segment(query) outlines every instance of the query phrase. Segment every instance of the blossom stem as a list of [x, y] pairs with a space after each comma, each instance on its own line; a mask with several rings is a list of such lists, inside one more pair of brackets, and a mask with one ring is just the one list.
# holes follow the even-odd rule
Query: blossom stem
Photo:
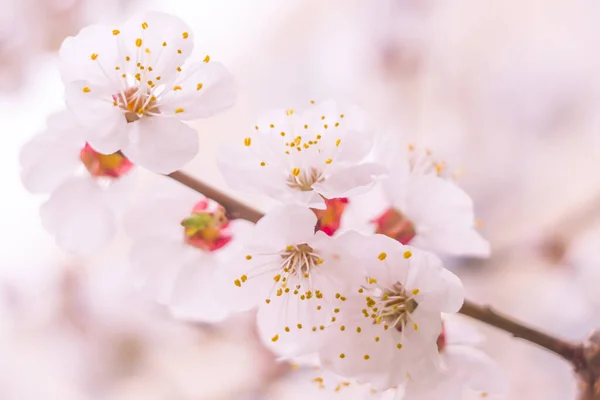
[[[562, 357], [568, 361], [578, 370], [585, 368], [585, 362], [583, 356], [583, 345], [568, 342], [530, 327], [494, 311], [491, 307], [478, 305], [466, 299], [459, 313], [510, 333], [513, 337], [523, 339], [546, 349]], [[263, 215], [261, 212], [238, 201], [218, 190], [181, 171], [176, 171], [167, 176], [219, 203], [225, 208], [232, 219], [240, 218], [256, 223]]]
[[224, 207], [228, 214], [228, 217], [232, 219], [244, 219], [249, 221], [255, 223], [263, 216], [263, 213], [241, 202], [210, 186], [188, 174], [182, 171], [175, 171], [167, 176], [201, 194], [215, 201]]
[[584, 367], [585, 363], [583, 356], [583, 345], [570, 342], [561, 339], [545, 333], [514, 320], [495, 311], [489, 306], [478, 305], [466, 299], [459, 313], [480, 321], [510, 333], [513, 337], [523, 339], [546, 349], [562, 357], [574, 365], [575, 369], [578, 370]]

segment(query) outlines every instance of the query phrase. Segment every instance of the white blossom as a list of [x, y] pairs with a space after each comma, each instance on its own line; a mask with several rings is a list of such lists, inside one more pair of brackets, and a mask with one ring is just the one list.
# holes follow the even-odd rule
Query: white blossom
[[482, 238], [477, 229], [473, 203], [470, 197], [449, 177], [445, 164], [434, 159], [428, 151], [421, 151], [410, 146], [407, 152], [397, 152], [391, 161], [389, 175], [382, 181], [380, 186], [365, 195], [351, 198], [346, 213], [342, 218], [342, 225], [350, 226], [365, 232], [373, 232], [385, 234], [405, 244], [447, 255], [485, 257], [489, 256], [490, 250], [489, 242]]
[[297, 354], [313, 350], [318, 344], [324, 330], [335, 320], [335, 316], [344, 308], [347, 294], [360, 283], [362, 267], [349, 256], [344, 237], [332, 238], [321, 232], [315, 232], [316, 217], [312, 211], [304, 207], [288, 205], [279, 207], [269, 212], [258, 222], [243, 250], [230, 264], [229, 268], [221, 268], [218, 289], [220, 299], [234, 309], [242, 310], [258, 306], [257, 323], [263, 340], [281, 355]]
[[435, 400], [440, 399], [455, 400], [482, 399], [500, 395], [505, 395], [507, 391], [507, 383], [505, 377], [496, 363], [482, 351], [475, 347], [483, 341], [482, 337], [473, 327], [457, 318], [451, 318], [447, 316], [444, 320], [444, 329], [438, 340], [438, 348], [441, 357], [442, 367], [435, 379], [434, 383], [424, 384], [414, 381], [410, 381], [405, 385], [402, 400]]
[[319, 351], [323, 366], [343, 376], [371, 384], [378, 390], [388, 389], [411, 379], [422, 380], [439, 368], [439, 356], [436, 342], [442, 328], [441, 312], [457, 312], [463, 301], [462, 284], [456, 276], [442, 267], [440, 260], [431, 254], [402, 244], [384, 235], [363, 236], [358, 234], [346, 234], [348, 243], [355, 242], [350, 247], [362, 266], [366, 269], [366, 276], [362, 286], [349, 296], [335, 322], [326, 332], [327, 337]]
[[131, 256], [133, 267], [133, 277], [135, 284], [158, 301], [169, 306], [173, 314], [177, 317], [205, 322], [216, 322], [225, 318], [229, 313], [213, 295], [213, 276], [216, 270], [225, 263], [239, 250], [241, 237], [249, 231], [253, 224], [243, 220], [228, 221], [223, 207], [184, 186], [166, 179], [153, 193], [146, 196], [136, 204], [136, 209], [129, 214], [126, 221], [126, 228], [133, 241]]
[[88, 253], [98, 250], [108, 243], [117, 229], [117, 221], [126, 204], [127, 195], [133, 183], [132, 169], [133, 165], [129, 160], [119, 153], [105, 155], [98, 153], [81, 138], [82, 127], [75, 123], [69, 113], [65, 111], [49, 117], [46, 130], [36, 136], [22, 148], [20, 159], [21, 167], [21, 177], [24, 185], [30, 192], [49, 194], [49, 198], [41, 207], [40, 212], [43, 225], [56, 239], [58, 245], [66, 250], [79, 253]]
[[324, 199], [341, 198], [364, 192], [371, 188], [383, 170], [381, 165], [365, 161], [373, 146], [373, 140], [361, 111], [355, 107], [343, 108], [331, 101], [312, 106], [299, 115], [293, 110], [276, 110], [262, 116], [255, 126], [255, 134], [248, 136], [239, 145], [227, 148], [220, 154], [219, 165], [227, 182], [234, 188], [246, 191], [263, 193], [283, 202], [321, 209], [325, 209]]
[[136, 164], [158, 173], [170, 173], [188, 163], [198, 152], [198, 138], [196, 132], [182, 121], [208, 117], [229, 108], [235, 100], [235, 87], [232, 77], [222, 64], [211, 61], [209, 56], [197, 61], [187, 61], [193, 50], [193, 36], [188, 26], [178, 18], [170, 15], [153, 12], [131, 19], [121, 28], [102, 25], [93, 25], [82, 29], [78, 35], [65, 40], [60, 51], [62, 79], [66, 85], [66, 100], [70, 110], [85, 128], [84, 134], [88, 142], [101, 153], [112, 153], [120, 150]]

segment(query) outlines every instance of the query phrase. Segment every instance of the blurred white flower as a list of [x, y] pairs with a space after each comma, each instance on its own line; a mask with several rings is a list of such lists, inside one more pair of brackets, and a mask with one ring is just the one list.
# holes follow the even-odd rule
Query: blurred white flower
[[27, 189], [34, 193], [50, 193], [49, 199], [41, 206], [40, 212], [44, 228], [55, 236], [58, 245], [66, 250], [78, 253], [88, 253], [98, 250], [110, 241], [116, 230], [118, 216], [124, 207], [128, 192], [133, 182], [131, 171], [133, 165], [129, 160], [119, 153], [104, 155], [97, 152], [84, 141], [81, 136], [82, 127], [76, 124], [68, 112], [64, 111], [48, 118], [46, 130], [23, 146], [20, 157], [22, 182]]
[[158, 301], [168, 305], [175, 316], [205, 322], [214, 322], [222, 320], [228, 315], [227, 310], [213, 297], [213, 273], [235, 253], [241, 249], [240, 238], [250, 230], [252, 224], [243, 220], [228, 221], [221, 206], [186, 187], [165, 178], [164, 185], [138, 202], [135, 209], [128, 215], [125, 226], [133, 242], [131, 254], [135, 283]]
[[227, 182], [234, 188], [251, 192], [263, 193], [284, 202], [325, 210], [325, 199], [341, 198], [364, 192], [373, 186], [377, 176], [382, 173], [382, 165], [365, 161], [373, 146], [373, 141], [367, 129], [362, 111], [353, 107], [344, 109], [331, 100], [309, 108], [300, 115], [291, 110], [281, 110], [273, 111], [261, 117], [255, 126], [256, 134], [245, 138], [242, 145], [227, 148], [220, 154], [219, 165]]
[[438, 347], [442, 364], [442, 369], [434, 379], [425, 383], [409, 380], [405, 386], [403, 400], [435, 400], [439, 399], [456, 400], [463, 400], [479, 398], [488, 398], [493, 395], [506, 395], [508, 384], [498, 365], [488, 356], [476, 347], [484, 340], [477, 331], [467, 323], [457, 318], [445, 317], [444, 322], [444, 329], [438, 340]]
[[462, 284], [456, 276], [442, 267], [440, 260], [433, 255], [402, 244], [384, 235], [365, 236], [350, 233], [345, 235], [348, 243], [353, 242], [354, 255], [365, 269], [367, 275], [362, 287], [350, 294], [330, 329], [325, 332], [324, 346], [319, 350], [322, 365], [343, 376], [371, 384], [378, 390], [388, 389], [411, 379], [419, 380], [424, 379], [439, 367], [439, 357], [436, 342], [442, 328], [441, 312], [457, 312], [461, 306], [463, 299]]
[[445, 164], [435, 161], [428, 152], [422, 152], [410, 147], [407, 153], [397, 152], [390, 164], [390, 175], [382, 182], [380, 187], [364, 195], [351, 198], [341, 225], [353, 226], [360, 230], [384, 234], [397, 240], [402, 243], [443, 254], [468, 256], [487, 257], [490, 252], [490, 244], [477, 232], [472, 199], [447, 176]]
[[348, 380], [329, 371], [315, 367], [310, 369], [298, 369], [284, 378], [276, 382], [269, 388], [265, 397], [268, 400], [300, 400], [308, 398], [315, 400], [327, 400], [331, 399], [350, 400], [384, 400], [379, 392], [370, 397], [369, 386], [358, 383], [355, 381]]
[[334, 315], [344, 308], [344, 303], [349, 293], [357, 288], [361, 281], [362, 269], [349, 255], [344, 237], [332, 238], [321, 232], [315, 233], [316, 218], [313, 212], [306, 208], [291, 205], [278, 207], [264, 216], [258, 223], [244, 249], [230, 264], [229, 268], [222, 268], [216, 273], [220, 275], [218, 291], [220, 299], [234, 309], [247, 309], [258, 306], [257, 318], [259, 331], [265, 342], [281, 355], [288, 355], [313, 350], [326, 327], [330, 325]]
[[209, 117], [230, 107], [235, 99], [236, 91], [232, 77], [222, 64], [210, 61], [209, 55], [202, 60], [186, 62], [193, 49], [193, 37], [188, 26], [177, 17], [159, 13], [148, 13], [138, 18], [130, 19], [121, 30], [103, 25], [93, 25], [82, 29], [78, 35], [65, 40], [60, 50], [61, 72], [66, 88], [66, 100], [70, 110], [85, 128], [84, 134], [88, 142], [101, 153], [112, 153], [120, 150], [136, 164], [158, 173], [170, 173], [186, 164], [198, 153], [198, 139], [196, 131], [181, 121]]

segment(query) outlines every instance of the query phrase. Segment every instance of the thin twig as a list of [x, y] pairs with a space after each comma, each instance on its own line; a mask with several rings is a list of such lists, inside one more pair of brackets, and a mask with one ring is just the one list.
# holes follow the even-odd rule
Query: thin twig
[[[585, 362], [583, 358], [583, 346], [565, 341], [530, 327], [498, 313], [488, 306], [480, 306], [466, 299], [463, 306], [459, 312], [467, 316], [510, 333], [514, 337], [523, 339], [542, 347], [562, 357], [568, 361], [578, 370], [585, 368]], [[256, 222], [264, 215], [259, 211], [254, 209], [205, 184], [197, 179], [181, 171], [177, 171], [167, 176], [221, 204], [233, 219], [238, 218]]]
[[495, 311], [489, 306], [484, 306], [478, 305], [466, 299], [459, 313], [480, 321], [510, 333], [513, 337], [523, 339], [542, 347], [554, 353], [559, 355], [570, 362], [578, 369], [582, 367], [583, 359], [583, 346], [562, 340], [516, 321]]
[[256, 210], [212, 187], [181, 171], [176, 171], [167, 176], [190, 188], [217, 202], [227, 210], [229, 219], [244, 219], [255, 223], [264, 215], [260, 211]]

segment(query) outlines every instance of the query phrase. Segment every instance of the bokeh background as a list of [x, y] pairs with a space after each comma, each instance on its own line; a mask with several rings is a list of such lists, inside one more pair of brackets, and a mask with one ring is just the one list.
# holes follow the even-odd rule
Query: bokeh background
[[[308, 379], [289, 365], [277, 364], [256, 338], [251, 315], [242, 315], [213, 327], [174, 321], [162, 309], [134, 291], [127, 282], [127, 237], [121, 234], [107, 250], [93, 257], [81, 258], [61, 252], [41, 227], [37, 211], [42, 199], [29, 194], [20, 184], [18, 156], [21, 145], [43, 128], [47, 115], [64, 107], [56, 53], [63, 38], [94, 22], [118, 23], [144, 10], [163, 10], [180, 16], [194, 29], [197, 47], [226, 64], [237, 78], [241, 93], [237, 105], [225, 114], [194, 123], [202, 138], [202, 152], [186, 170], [227, 191], [213, 161], [222, 142], [244, 137], [258, 112], [273, 107], [300, 108], [311, 99], [335, 98], [360, 105], [371, 113], [376, 131], [428, 146], [447, 162], [459, 176], [458, 181], [474, 199], [484, 235], [492, 242], [493, 254], [489, 261], [449, 260], [449, 266], [463, 279], [469, 297], [565, 338], [582, 341], [600, 322], [600, 95], [600, 3], [590, 0], [235, 0], [0, 0], [0, 167], [2, 182], [0, 222], [0, 399], [154, 400], [330, 398], [307, 383]], [[486, 326], [479, 326], [488, 338], [484, 349], [501, 364], [511, 383], [510, 399], [575, 400], [577, 385], [566, 364], [555, 356]], [[264, 198], [231, 193], [258, 207], [269, 206]]]

